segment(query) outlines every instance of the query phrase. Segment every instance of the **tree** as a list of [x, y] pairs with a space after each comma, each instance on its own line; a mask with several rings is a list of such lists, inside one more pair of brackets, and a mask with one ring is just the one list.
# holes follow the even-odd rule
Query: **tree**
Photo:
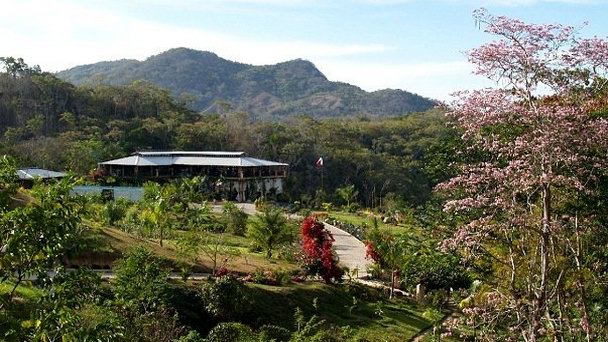
[[236, 256], [238, 254], [232, 251], [228, 245], [224, 233], [218, 234], [209, 234], [203, 237], [200, 237], [201, 241], [199, 248], [203, 253], [212, 263], [212, 275], [218, 275], [218, 271], [225, 268], [232, 257]]
[[492, 261], [492, 276], [464, 312], [483, 328], [481, 337], [494, 340], [500, 334], [513, 334], [533, 342], [544, 337], [557, 339], [594, 339], [590, 320], [587, 293], [592, 284], [605, 288], [593, 275], [600, 273], [582, 245], [594, 242], [594, 221], [592, 215], [581, 210], [581, 203], [597, 190], [597, 181], [605, 174], [608, 128], [605, 112], [597, 111], [598, 93], [606, 89], [608, 71], [608, 53], [608, 42], [599, 38], [579, 39], [574, 28], [560, 25], [534, 25], [503, 17], [495, 17], [480, 9], [474, 16], [497, 40], [469, 52], [469, 59], [476, 67], [476, 73], [497, 82], [497, 88], [459, 93], [449, 115], [461, 130], [471, 158], [461, 167], [460, 174], [439, 186], [439, 190], [448, 190], [456, 197], [445, 203], [445, 210], [457, 213], [464, 223], [443, 243], [443, 247], [459, 249], [469, 259]]
[[22, 58], [6, 57], [0, 57], [0, 64], [3, 64], [5, 72], [15, 78], [31, 74], [40, 73], [41, 71], [39, 66], [30, 67]]
[[0, 214], [1, 214], [8, 210], [13, 203], [15, 194], [18, 188], [18, 180], [17, 171], [15, 165], [15, 161], [11, 158], [7, 156], [2, 156], [0, 159]]
[[278, 208], [265, 207], [263, 213], [255, 215], [247, 232], [247, 236], [255, 241], [254, 242], [266, 252], [266, 256], [269, 260], [271, 258], [273, 249], [282, 243], [289, 242], [293, 237], [286, 219], [282, 210]]
[[332, 249], [334, 239], [331, 233], [325, 228], [323, 223], [319, 222], [313, 217], [309, 216], [303, 221], [300, 232], [302, 241], [302, 247], [304, 267], [309, 275], [320, 275], [327, 284], [333, 281], [340, 281], [344, 272], [337, 264], [338, 260]]
[[160, 305], [164, 303], [164, 298], [166, 287], [166, 280], [168, 276], [168, 271], [163, 267], [161, 259], [156, 256], [149, 250], [144, 247], [138, 246], [131, 250], [120, 260], [114, 270], [116, 277], [115, 288], [115, 292], [117, 299], [124, 303], [126, 307], [147, 313], [155, 311]]
[[175, 204], [177, 195], [177, 189], [174, 184], [170, 184], [159, 185], [158, 183], [150, 182], [144, 183], [144, 208], [141, 213], [142, 220], [147, 226], [150, 231], [156, 231], [159, 239], [159, 243], [162, 248], [163, 244], [163, 241], [167, 233], [172, 227], [169, 215]]
[[[39, 184], [32, 189], [30, 201], [3, 212], [0, 207], [0, 284], [12, 278], [15, 284], [9, 293], [9, 302], [17, 287], [26, 277], [40, 274], [57, 266], [60, 259], [80, 236], [82, 203], [76, 198], [70, 196], [70, 190], [72, 186], [72, 179], [66, 178], [54, 184], [50, 185]], [[5, 189], [13, 186], [0, 184]], [[0, 171], [0, 177], [7, 172]], [[8, 167], [4, 163], [0, 168]], [[5, 304], [1, 303], [0, 308]]]
[[358, 195], [358, 191], [355, 190], [355, 186], [351, 184], [352, 185], [346, 185], [342, 187], [336, 189], [336, 192], [340, 197], [343, 200], [347, 203], [347, 208], [350, 209], [352, 200], [353, 201], [355, 201]]
[[379, 264], [381, 268], [390, 272], [390, 288], [389, 297], [393, 298], [397, 276], [411, 254], [411, 239], [403, 235], [399, 235], [381, 232], [376, 228], [367, 235], [369, 239], [367, 246], [366, 256]]
[[52, 278], [47, 280], [48, 286], [42, 298], [37, 304], [33, 335], [33, 340], [48, 341], [105, 340], [120, 340], [124, 330], [120, 323], [119, 317], [108, 307], [100, 304], [102, 300], [101, 277], [96, 273], [90, 270], [82, 268], [74, 271], [61, 271]]

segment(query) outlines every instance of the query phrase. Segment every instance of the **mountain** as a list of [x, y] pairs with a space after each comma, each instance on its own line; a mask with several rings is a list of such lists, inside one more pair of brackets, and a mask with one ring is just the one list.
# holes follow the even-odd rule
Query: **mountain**
[[137, 80], [145, 80], [169, 90], [176, 96], [191, 99], [191, 108], [200, 111], [215, 111], [219, 103], [228, 103], [232, 109], [250, 112], [258, 118], [268, 119], [300, 114], [306, 114], [318, 117], [350, 116], [362, 114], [374, 116], [400, 115], [411, 112], [427, 110], [435, 105], [434, 101], [406, 91], [388, 89], [371, 92], [367, 92], [350, 84], [329, 81], [311, 62], [299, 59], [271, 65], [255, 66], [226, 60], [213, 53], [177, 47], [142, 61], [124, 59], [116, 61], [103, 62], [75, 67], [58, 73], [59, 78], [78, 85], [97, 84], [124, 85]]

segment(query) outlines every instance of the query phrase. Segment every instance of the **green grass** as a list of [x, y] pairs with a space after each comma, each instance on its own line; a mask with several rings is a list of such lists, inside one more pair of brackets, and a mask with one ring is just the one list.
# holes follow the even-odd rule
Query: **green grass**
[[5, 307], [0, 312], [0, 340], [5, 341], [16, 341], [15, 338], [6, 337], [4, 333], [10, 332], [17, 333], [17, 337], [22, 330], [22, 323], [30, 319], [32, 314], [38, 307], [38, 301], [42, 296], [42, 291], [34, 286], [28, 281], [22, 282], [15, 290], [12, 301], [8, 301], [10, 292], [15, 284], [12, 280], [0, 283], [0, 302], [4, 303]]
[[[329, 217], [336, 219], [343, 222], [352, 224], [361, 227], [366, 226], [371, 229], [374, 225], [373, 217], [367, 214], [363, 213], [352, 213], [341, 211], [333, 211], [329, 213]], [[378, 226], [381, 230], [385, 230], [397, 233], [406, 231], [410, 229], [409, 225], [403, 224], [386, 224], [382, 222], [378, 216]]]
[[[42, 294], [41, 290], [31, 285], [31, 283], [27, 281], [23, 281], [17, 288], [13, 296], [21, 300], [26, 301], [34, 301], [40, 298]], [[0, 295], [2, 298], [7, 297], [15, 284], [14, 282], [8, 281], [6, 282], [0, 283]]]
[[[404, 341], [431, 325], [432, 321], [441, 317], [441, 313], [434, 311], [429, 311], [425, 314], [425, 309], [419, 308], [413, 303], [405, 299], [388, 300], [375, 290], [364, 288], [360, 285], [347, 285], [331, 286], [318, 283], [305, 283], [278, 287], [253, 284], [248, 284], [254, 296], [257, 305], [255, 311], [260, 324], [269, 322], [293, 330], [295, 322], [293, 316], [297, 307], [303, 310], [308, 318], [316, 314], [329, 323], [340, 326], [349, 326], [356, 331], [356, 336], [360, 339], [372, 341]], [[353, 297], [357, 298], [357, 304], [353, 306]], [[316, 297], [317, 309], [313, 304]]]
[[[130, 249], [136, 246], [143, 246], [149, 249], [159, 256], [168, 260], [173, 268], [177, 271], [182, 260], [175, 245], [175, 240], [168, 239], [164, 241], [164, 246], [160, 246], [157, 239], [142, 238], [112, 227], [98, 225], [88, 228], [85, 232], [83, 247], [80, 252], [70, 258], [71, 266], [87, 266], [95, 268], [111, 268], [114, 262]], [[272, 270], [282, 269], [289, 270], [297, 269], [298, 265], [283, 258], [274, 257], [270, 260], [265, 258], [263, 253], [250, 252], [251, 240], [243, 236], [238, 236], [224, 233], [225, 242], [231, 254], [237, 255], [229, 258], [228, 269], [233, 272], [242, 273], [252, 273], [259, 269]], [[212, 261], [201, 252], [197, 263], [191, 264], [195, 272], [209, 272], [212, 267]], [[217, 236], [220, 234], [206, 233], [210, 236]], [[280, 254], [276, 249], [275, 256]], [[179, 235], [182, 231], [175, 231]]]

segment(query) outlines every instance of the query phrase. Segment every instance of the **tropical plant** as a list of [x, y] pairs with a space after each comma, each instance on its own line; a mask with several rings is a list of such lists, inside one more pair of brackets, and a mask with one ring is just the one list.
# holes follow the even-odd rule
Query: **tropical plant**
[[235, 235], [242, 236], [246, 234], [247, 228], [247, 224], [248, 218], [247, 214], [233, 203], [228, 201], [224, 204], [223, 209], [222, 220], [226, 226], [226, 230], [230, 233]]
[[255, 244], [256, 244], [264, 250], [267, 258], [271, 259], [273, 250], [279, 245], [283, 243], [290, 242], [293, 238], [293, 234], [288, 223], [283, 211], [279, 208], [274, 208], [268, 207], [260, 214], [255, 215], [247, 232], [247, 236], [253, 240]]
[[340, 281], [344, 272], [337, 264], [338, 260], [332, 249], [334, 239], [331, 233], [325, 229], [323, 223], [319, 222], [313, 217], [309, 216], [302, 223], [300, 232], [302, 241], [302, 247], [304, 267], [308, 275], [320, 275], [327, 284], [333, 281]]
[[[26, 277], [38, 275], [59, 266], [58, 261], [79, 238], [81, 230], [81, 220], [82, 208], [80, 200], [69, 195], [73, 180], [68, 178], [51, 185], [38, 185], [31, 190], [32, 201], [26, 204], [4, 212], [0, 216], [0, 284], [11, 278], [14, 282], [9, 295], [9, 302], [17, 287]], [[1, 309], [6, 303], [0, 303]]]
[[336, 192], [343, 201], [346, 202], [346, 208], [350, 210], [351, 206], [351, 202], [356, 201], [357, 195], [358, 197], [358, 192], [353, 184], [349, 184], [351, 185], [345, 185], [336, 189]]
[[163, 265], [161, 259], [156, 256], [149, 250], [144, 247], [138, 246], [128, 252], [125, 257], [118, 261], [117, 265], [114, 269], [115, 275], [115, 290], [116, 298], [127, 307], [143, 313], [152, 312], [158, 309], [164, 302], [164, 298], [166, 286], [166, 280], [168, 276], [168, 272]]

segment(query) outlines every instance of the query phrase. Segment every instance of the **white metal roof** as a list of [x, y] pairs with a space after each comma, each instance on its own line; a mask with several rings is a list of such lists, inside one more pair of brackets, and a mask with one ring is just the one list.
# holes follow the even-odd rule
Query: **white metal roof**
[[243, 156], [246, 154], [243, 152], [221, 151], [152, 151], [148, 152], [137, 152], [133, 155], [150, 156], [197, 156], [220, 157], [228, 157]]
[[264, 160], [245, 156], [244, 152], [232, 152], [210, 151], [201, 152], [187, 151], [176, 151], [174, 152], [139, 152], [131, 156], [108, 161], [100, 163], [100, 165], [146, 166], [190, 165], [193, 166], [214, 166], [237, 167], [282, 166], [288, 166], [288, 164]]
[[38, 168], [27, 168], [25, 169], [18, 169], [17, 172], [19, 179], [24, 180], [32, 180], [38, 178], [46, 179], [53, 178], [60, 178], [68, 176], [63, 172], [59, 172]]

